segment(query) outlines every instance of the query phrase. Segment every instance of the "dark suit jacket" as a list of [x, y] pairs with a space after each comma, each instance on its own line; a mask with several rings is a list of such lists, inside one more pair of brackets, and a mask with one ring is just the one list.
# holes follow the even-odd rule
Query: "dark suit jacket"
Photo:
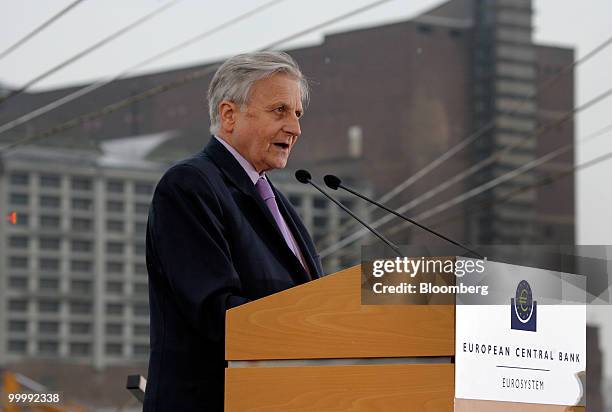
[[281, 212], [301, 249], [310, 271], [310, 277], [287, 245], [270, 212], [243, 168], [221, 143], [213, 138], [202, 152], [173, 166], [164, 174], [155, 191], [148, 219], [146, 254], [149, 282], [151, 328], [151, 349], [144, 407], [145, 412], [223, 411], [224, 357], [224, 322], [226, 309], [263, 297], [319, 277], [322, 271], [313, 243], [304, 226], [286, 198], [273, 188]]

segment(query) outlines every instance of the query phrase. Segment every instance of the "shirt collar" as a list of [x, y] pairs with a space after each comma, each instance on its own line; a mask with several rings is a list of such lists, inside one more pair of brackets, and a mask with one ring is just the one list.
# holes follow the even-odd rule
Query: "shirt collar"
[[265, 178], [265, 171], [259, 174], [251, 164], [248, 160], [247, 160], [234, 148], [228, 143], [224, 139], [214, 135], [214, 136], [234, 157], [239, 163], [245, 171], [254, 185], [255, 185], [260, 178], [263, 177]]

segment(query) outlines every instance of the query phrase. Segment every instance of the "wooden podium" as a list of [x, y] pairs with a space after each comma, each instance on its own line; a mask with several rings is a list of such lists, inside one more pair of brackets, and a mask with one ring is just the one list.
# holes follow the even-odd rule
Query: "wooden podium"
[[454, 402], [454, 365], [452, 361], [455, 349], [454, 305], [361, 305], [360, 265], [229, 310], [226, 316], [226, 358], [229, 362], [225, 377], [225, 411], [452, 411]]

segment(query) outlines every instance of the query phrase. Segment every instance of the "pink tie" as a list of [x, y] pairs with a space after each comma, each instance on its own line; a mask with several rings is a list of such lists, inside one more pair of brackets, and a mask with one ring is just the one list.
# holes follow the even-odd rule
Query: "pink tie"
[[285, 241], [289, 247], [308, 272], [308, 270], [302, 258], [297, 246], [294, 242], [291, 236], [288, 228], [278, 208], [272, 188], [266, 178], [262, 176], [260, 177], [255, 186], [259, 194], [266, 204], [283, 236]]

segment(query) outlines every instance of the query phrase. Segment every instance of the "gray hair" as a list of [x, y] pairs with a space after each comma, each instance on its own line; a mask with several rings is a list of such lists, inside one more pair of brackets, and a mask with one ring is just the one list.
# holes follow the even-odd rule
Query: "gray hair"
[[224, 62], [218, 69], [212, 79], [208, 91], [208, 101], [210, 120], [210, 131], [214, 134], [218, 133], [220, 125], [219, 105], [222, 101], [227, 100], [242, 106], [246, 105], [250, 97], [250, 91], [253, 84], [259, 80], [269, 77], [277, 73], [283, 73], [295, 79], [299, 82], [303, 104], [309, 101], [309, 90], [307, 81], [301, 72], [296, 62], [286, 52], [264, 51], [237, 55]]

